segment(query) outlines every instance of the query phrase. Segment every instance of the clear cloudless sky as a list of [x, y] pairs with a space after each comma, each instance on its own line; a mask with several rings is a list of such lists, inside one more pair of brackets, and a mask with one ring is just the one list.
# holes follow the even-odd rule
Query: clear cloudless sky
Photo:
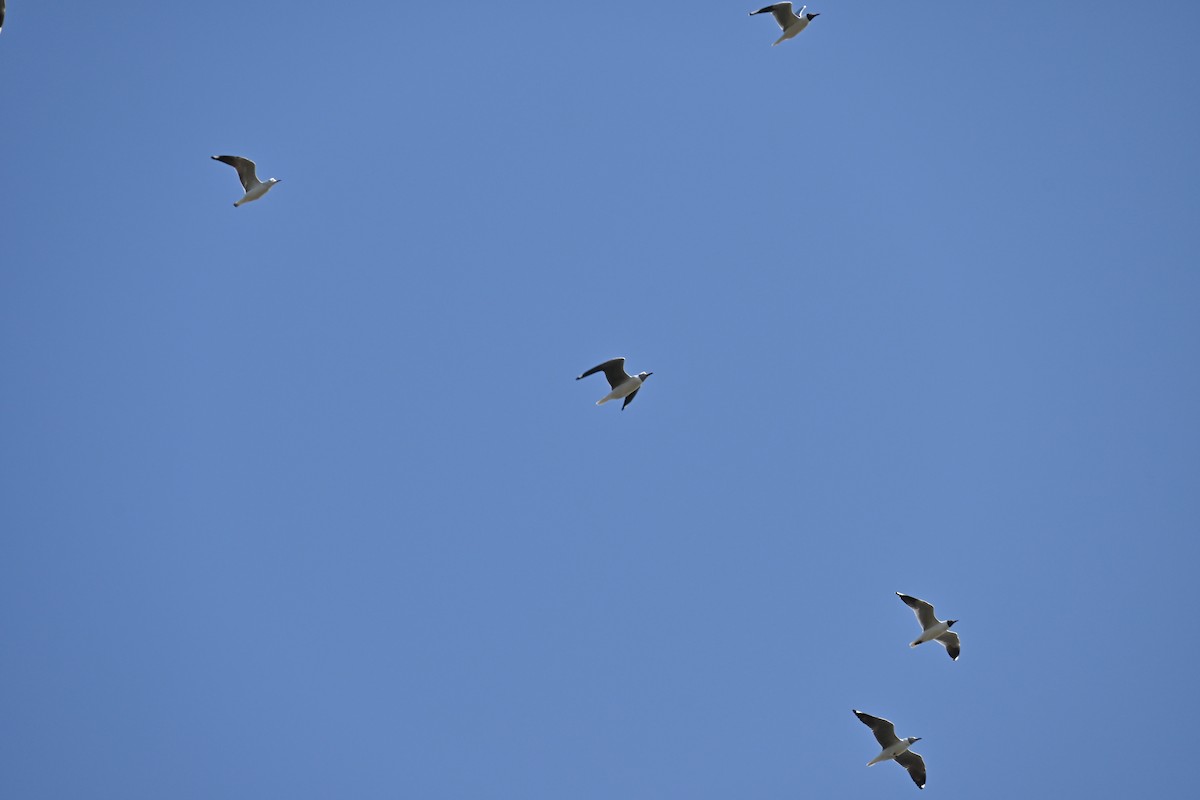
[[[747, 17], [759, 0], [678, 3], [58, 2], [11, 0], [0, 55], [0, 797], [116, 800], [912, 798], [920, 793], [895, 764], [863, 768], [879, 749], [851, 708], [890, 718], [927, 759], [929, 796], [968, 798], [1182, 798], [1194, 792], [1200, 490], [1200, 5], [1194, 2], [997, 4], [828, 0], [808, 30], [780, 47], [770, 16]], [[654, 375], [629, 409], [594, 406], [607, 384], [573, 376], [615, 355]], [[957, 664], [936, 644], [909, 649], [918, 624], [894, 591], [929, 599], [963, 637]], [[283, 183], [241, 209], [235, 172], [209, 155], [244, 154]]]

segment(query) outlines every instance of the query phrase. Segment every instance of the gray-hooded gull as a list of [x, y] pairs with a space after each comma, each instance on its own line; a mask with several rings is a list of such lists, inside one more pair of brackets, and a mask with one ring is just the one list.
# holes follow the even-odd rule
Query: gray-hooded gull
[[256, 164], [251, 160], [243, 157], [227, 155], [219, 155], [211, 158], [234, 167], [237, 171], [241, 183], [245, 191], [244, 196], [232, 205], [236, 207], [258, 199], [265, 195], [280, 179], [270, 178], [264, 182], [258, 180], [256, 173]]
[[783, 32], [779, 39], [774, 42], [773, 47], [800, 34], [819, 13], [805, 13], [807, 5], [802, 7], [799, 13], [792, 12], [792, 2], [783, 2], [774, 4], [748, 13], [754, 15], [770, 12], [774, 17]]
[[933, 605], [914, 597], [897, 592], [897, 596], [912, 609], [923, 629], [922, 634], [909, 645], [915, 647], [923, 643], [936, 640], [945, 647], [952, 660], [957, 660], [961, 650], [959, 636], [949, 630], [958, 620], [939, 621], [935, 615]]
[[624, 357], [609, 360], [590, 369], [576, 378], [578, 380], [599, 372], [604, 373], [612, 390], [609, 394], [597, 401], [596, 405], [602, 405], [611, 400], [624, 398], [622, 410], [632, 401], [647, 377], [654, 373], [642, 372], [635, 376], [631, 376], [624, 371]]
[[867, 763], [868, 767], [886, 760], [894, 760], [907, 770], [914, 783], [921, 789], [925, 788], [926, 778], [926, 769], [922, 757], [908, 748], [922, 737], [910, 737], [900, 740], [896, 735], [893, 723], [885, 719], [873, 716], [856, 710], [852, 710], [858, 719], [870, 728], [882, 748], [880, 754]]

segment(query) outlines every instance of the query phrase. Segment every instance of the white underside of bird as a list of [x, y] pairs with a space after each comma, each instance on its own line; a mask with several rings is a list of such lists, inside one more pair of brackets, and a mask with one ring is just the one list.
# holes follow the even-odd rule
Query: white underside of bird
[[271, 179], [266, 182], [262, 182], [248, 190], [242, 198], [234, 203], [235, 207], [258, 199], [264, 196], [276, 183], [276, 179]]
[[886, 761], [894, 759], [911, 748], [913, 744], [906, 740], [900, 740], [895, 744], [881, 751], [881, 753], [867, 764], [868, 767]]
[[809, 21], [806, 19], [800, 19], [786, 29], [783, 33], [771, 46], [775, 46], [796, 36], [804, 30], [807, 26]]
[[602, 405], [609, 401], [624, 398], [640, 388], [643, 382], [642, 380], [635, 376], [630, 376], [629, 379], [616, 387], [607, 395], [596, 402], [596, 405]]
[[920, 636], [910, 644], [911, 648], [927, 642], [935, 640], [950, 629], [950, 625], [946, 622], [942, 621], [930, 628], [924, 630]]

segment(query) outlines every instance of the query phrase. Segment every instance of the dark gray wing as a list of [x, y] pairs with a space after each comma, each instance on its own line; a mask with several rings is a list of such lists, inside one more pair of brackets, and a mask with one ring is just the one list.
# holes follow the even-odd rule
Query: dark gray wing
[[791, 2], [784, 2], [771, 5], [749, 13], [752, 15], [770, 12], [773, 16], [781, 29], [785, 29], [796, 21], [797, 17], [793, 12]]
[[625, 359], [623, 357], [609, 360], [590, 369], [577, 377], [577, 380], [584, 378], [601, 371], [605, 374], [611, 388], [615, 388], [622, 383], [629, 379], [630, 376], [625, 373], [624, 366]]
[[640, 386], [639, 389], [635, 390], [625, 397], [624, 402], [622, 406], [622, 412], [627, 405], [629, 405], [640, 390]]
[[915, 612], [919, 622], [925, 630], [937, 624], [938, 622], [932, 605], [920, 599], [897, 592], [898, 597]]
[[959, 636], [955, 632], [948, 631], [937, 637], [937, 641], [943, 644], [952, 660], [956, 660], [961, 652]]
[[242, 157], [226, 155], [212, 156], [211, 158], [234, 167], [237, 171], [241, 183], [245, 191], [248, 191], [259, 183], [256, 174], [256, 167], [255, 162]]
[[905, 768], [916, 785], [921, 789], [925, 788], [926, 780], [926, 770], [924, 762], [920, 755], [909, 750], [895, 757], [895, 761]]
[[2, 30], [4, 20], [5, 10], [5, 0], [0, 0], [0, 30]]
[[870, 727], [880, 745], [885, 749], [895, 744], [899, 741], [895, 734], [894, 724], [890, 721], [854, 710], [855, 714], [861, 722]]

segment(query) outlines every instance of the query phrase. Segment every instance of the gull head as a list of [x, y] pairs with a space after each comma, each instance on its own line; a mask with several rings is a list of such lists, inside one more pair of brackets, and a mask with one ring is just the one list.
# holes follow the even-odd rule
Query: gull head
[[905, 740], [911, 745], [915, 743], [915, 742], [920, 741], [922, 737], [909, 737]]
[[820, 15], [819, 12], [817, 13], [810, 13], [806, 14], [807, 19], [810, 21], [814, 19], [816, 17]]
[[947, 628], [951, 627], [955, 624], [956, 624], [958, 620], [947, 620]]
[[643, 381], [648, 377], [654, 373], [650, 372], [642, 372], [636, 377]]

